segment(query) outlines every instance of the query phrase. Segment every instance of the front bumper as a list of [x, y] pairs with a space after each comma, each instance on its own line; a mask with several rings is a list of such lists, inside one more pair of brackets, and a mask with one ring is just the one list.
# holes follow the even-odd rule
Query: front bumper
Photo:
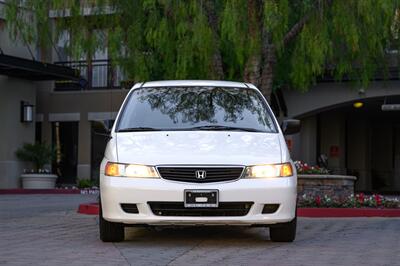
[[[296, 209], [297, 179], [295, 176], [284, 178], [254, 179], [240, 179], [236, 181], [219, 183], [209, 183], [201, 184], [177, 182], [160, 179], [130, 178], [106, 176], [102, 174], [100, 177], [100, 188], [103, 218], [111, 222], [118, 222], [126, 224], [171, 225], [264, 225], [287, 222], [292, 220], [295, 216]], [[181, 216], [158, 216], [153, 213], [148, 203], [156, 201], [175, 202], [184, 202], [184, 189], [219, 189], [219, 202], [254, 202], [246, 216], [219, 216], [215, 217]], [[280, 204], [276, 212], [269, 214], [262, 214], [263, 204]], [[120, 204], [127, 204], [137, 204], [138, 214], [127, 213], [123, 211]]]

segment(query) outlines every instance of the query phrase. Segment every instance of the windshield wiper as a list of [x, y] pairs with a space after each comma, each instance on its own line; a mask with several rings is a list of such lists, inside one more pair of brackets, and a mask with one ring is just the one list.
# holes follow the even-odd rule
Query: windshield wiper
[[205, 126], [200, 126], [189, 128], [187, 129], [190, 130], [205, 130], [216, 131], [214, 130], [223, 131], [238, 131], [257, 132], [267, 132], [265, 131], [253, 128], [241, 127], [224, 126], [218, 125], [207, 125]]
[[117, 132], [131, 132], [148, 131], [162, 131], [162, 129], [149, 127], [132, 127], [130, 128], [123, 128], [118, 130]]
[[150, 131], [192, 131], [199, 130], [220, 131], [237, 131], [258, 132], [267, 132], [265, 131], [253, 128], [241, 127], [224, 126], [218, 125], [206, 125], [204, 126], [199, 126], [187, 128], [175, 128], [167, 129], [148, 127], [139, 127], [123, 128], [118, 130], [117, 132], [131, 132]]

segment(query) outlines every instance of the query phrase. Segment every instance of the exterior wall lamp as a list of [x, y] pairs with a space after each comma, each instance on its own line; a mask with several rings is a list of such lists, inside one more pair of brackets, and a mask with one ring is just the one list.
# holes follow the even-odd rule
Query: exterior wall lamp
[[21, 121], [23, 123], [29, 123], [33, 122], [33, 109], [34, 105], [30, 104], [29, 102], [21, 101], [20, 107]]
[[382, 111], [400, 111], [400, 104], [383, 104], [381, 107]]
[[387, 97], [384, 98], [384, 103], [382, 104], [381, 109], [383, 111], [400, 111], [400, 104], [387, 103]]

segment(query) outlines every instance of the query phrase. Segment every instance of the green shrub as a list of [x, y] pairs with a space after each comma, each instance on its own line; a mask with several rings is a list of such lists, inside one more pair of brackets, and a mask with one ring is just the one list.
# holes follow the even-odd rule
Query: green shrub
[[35, 172], [39, 172], [39, 169], [43, 169], [44, 165], [47, 164], [51, 163], [51, 162], [55, 156], [55, 150], [49, 145], [38, 143], [33, 144], [29, 143], [25, 143], [22, 148], [20, 148], [16, 151], [16, 155], [19, 160], [33, 163]]
[[96, 182], [86, 179], [81, 179], [83, 180], [79, 180], [78, 183], [78, 188], [90, 188], [97, 185]]

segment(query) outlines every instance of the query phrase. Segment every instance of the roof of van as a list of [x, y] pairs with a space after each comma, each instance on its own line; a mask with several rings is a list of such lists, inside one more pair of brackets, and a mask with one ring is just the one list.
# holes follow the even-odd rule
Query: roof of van
[[165, 81], [154, 81], [144, 82], [141, 87], [159, 87], [180, 86], [204, 86], [227, 87], [246, 88], [250, 87], [254, 88], [254, 85], [246, 83], [240, 82], [225, 81], [207, 80], [169, 80]]

